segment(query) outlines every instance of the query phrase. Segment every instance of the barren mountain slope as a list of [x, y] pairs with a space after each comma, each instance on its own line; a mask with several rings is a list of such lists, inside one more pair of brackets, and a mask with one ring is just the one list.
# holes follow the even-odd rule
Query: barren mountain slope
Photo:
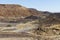
[[[27, 7], [21, 6], [21, 5], [16, 5], [16, 4], [0, 4], [0, 22], [2, 23], [2, 22], [7, 22], [8, 21], [8, 22], [12, 22], [12, 23], [16, 21], [19, 22], [20, 24], [17, 25], [16, 27], [18, 27], [19, 29], [23, 29], [25, 27], [26, 28], [26, 27], [29, 28], [31, 26], [31, 28], [35, 27], [35, 24], [38, 24], [38, 28], [37, 29], [34, 29], [34, 31], [27, 35], [27, 33], [26, 34], [25, 33], [23, 33], [24, 35], [19, 34], [18, 36], [20, 35], [20, 36], [25, 36], [26, 38], [28, 36], [32, 37], [33, 35], [35, 38], [34, 39], [37, 38], [37, 40], [58, 40], [60, 38], [60, 13], [51, 13], [51, 12], [48, 12], [46, 11], [44, 12], [44, 11], [39, 11], [33, 8], [26, 8]], [[29, 22], [32, 22], [33, 21], [34, 22], [34, 27], [33, 24], [31, 24]], [[35, 18], [38, 22], [37, 22], [36, 21], [34, 22]], [[23, 21], [23, 23], [18, 21]], [[4, 27], [7, 27], [3, 25]], [[14, 34], [15, 36], [16, 34]], [[27, 35], [26, 37], [25, 35]], [[10, 25], [7, 25], [10, 26]], [[21, 25], [23, 25], [21, 26]], [[22, 27], [24, 27], [22, 28]], [[31, 19], [32, 19], [32, 20]], [[33, 20], [34, 19], [34, 20]], [[5, 23], [6, 24], [6, 23]], [[15, 26], [14, 26], [15, 27]], [[36, 26], [37, 27], [37, 26]], [[21, 28], [20, 28], [21, 27]], [[7, 33], [8, 34], [8, 33]], [[5, 35], [5, 34], [4, 34]], [[12, 35], [13, 35], [13, 34]], [[36, 37], [35, 36], [36, 36]], [[24, 37], [23, 38], [24, 38]], [[56, 38], [56, 39], [55, 39]]]

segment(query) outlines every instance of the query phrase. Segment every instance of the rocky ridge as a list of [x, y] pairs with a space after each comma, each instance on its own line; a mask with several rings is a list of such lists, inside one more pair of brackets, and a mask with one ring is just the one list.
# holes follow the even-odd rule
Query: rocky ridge
[[[0, 4], [0, 22], [7, 23], [7, 22], [10, 23], [14, 23], [12, 22], [17, 23], [19, 22], [20, 24], [21, 20], [24, 24], [25, 23], [31, 22], [37, 20], [39, 21], [34, 23], [35, 25], [36, 23], [39, 24], [39, 27], [32, 32], [30, 32], [36, 35], [33, 35], [37, 37], [37, 40], [58, 40], [60, 38], [59, 34], [60, 36], [60, 13], [52, 13], [47, 11], [43, 12], [45, 11], [39, 11], [33, 8], [27, 8], [20, 5], [12, 4]], [[22, 25], [23, 25], [23, 24], [22, 23]], [[20, 27], [20, 26], [19, 25], [19, 27]], [[25, 27], [25, 26], [24, 25], [24, 27]]]

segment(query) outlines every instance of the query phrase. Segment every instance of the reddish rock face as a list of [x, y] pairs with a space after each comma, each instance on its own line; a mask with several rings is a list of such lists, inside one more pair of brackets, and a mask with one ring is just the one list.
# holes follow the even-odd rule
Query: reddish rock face
[[24, 7], [20, 5], [12, 4], [0, 4], [0, 20], [3, 20], [1, 21], [6, 20], [16, 20], [14, 19], [21, 20], [19, 19], [24, 18], [28, 16], [33, 15], [38, 16], [39, 14], [37, 10], [35, 9], [31, 9]]
[[38, 13], [38, 11], [34, 9], [33, 11], [33, 9], [29, 9], [25, 7], [19, 5], [11, 4], [0, 4], [0, 16], [7, 17], [18, 17], [25, 16], [34, 15], [38, 15], [35, 13]]

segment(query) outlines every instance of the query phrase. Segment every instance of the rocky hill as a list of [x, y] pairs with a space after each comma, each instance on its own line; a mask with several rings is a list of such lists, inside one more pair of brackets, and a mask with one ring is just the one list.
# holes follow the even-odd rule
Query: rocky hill
[[[15, 26], [17, 27], [18, 26], [19, 27], [19, 29], [23, 28], [22, 29], [25, 28], [27, 26], [29, 28], [29, 25], [33, 28], [35, 26], [35, 24], [38, 24], [38, 28], [33, 30], [33, 32], [31, 32], [32, 35], [34, 34], [34, 36], [38, 37], [38, 40], [42, 39], [41, 40], [55, 40], [55, 38], [57, 39], [60, 38], [60, 36], [57, 35], [60, 35], [60, 13], [52, 13], [47, 11], [39, 11], [33, 8], [26, 8], [27, 7], [21, 6], [21, 5], [16, 5], [16, 4], [0, 4], [0, 23], [5, 23], [5, 26], [4, 26], [4, 24], [1, 26], [1, 24], [0, 25], [1, 27], [4, 26], [4, 27], [8, 27], [6, 26], [7, 24], [6, 23], [18, 23], [19, 25], [16, 26], [16, 24], [11, 24], [14, 25], [14, 28]], [[8, 25], [9, 27], [11, 27], [11, 25]], [[38, 22], [35, 21], [36, 19]], [[22, 24], [20, 24], [21, 22]], [[32, 25], [31, 23], [33, 23]], [[30, 22], [32, 22], [30, 23]], [[22, 28], [22, 27], [24, 27]], [[57, 37], [59, 37], [57, 38]], [[34, 21], [35, 21], [35, 22]], [[33, 22], [34, 22], [34, 23]], [[29, 23], [29, 24], [28, 23]], [[22, 26], [21, 25], [22, 25]], [[34, 25], [34, 26], [33, 26]], [[37, 26], [36, 26], [37, 27]], [[21, 27], [21, 28], [20, 28]], [[3, 28], [4, 29], [4, 28]], [[8, 29], [8, 28], [7, 28]], [[1, 31], [1, 30], [0, 30]], [[55, 36], [55, 37], [54, 37]]]

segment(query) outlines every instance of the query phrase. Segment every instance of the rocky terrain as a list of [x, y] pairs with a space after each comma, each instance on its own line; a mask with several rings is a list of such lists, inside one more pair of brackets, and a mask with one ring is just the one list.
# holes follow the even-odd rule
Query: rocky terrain
[[46, 11], [39, 11], [33, 8], [27, 8], [23, 6], [14, 4], [0, 4], [0, 40], [60, 40], [60, 13], [54, 13]]

